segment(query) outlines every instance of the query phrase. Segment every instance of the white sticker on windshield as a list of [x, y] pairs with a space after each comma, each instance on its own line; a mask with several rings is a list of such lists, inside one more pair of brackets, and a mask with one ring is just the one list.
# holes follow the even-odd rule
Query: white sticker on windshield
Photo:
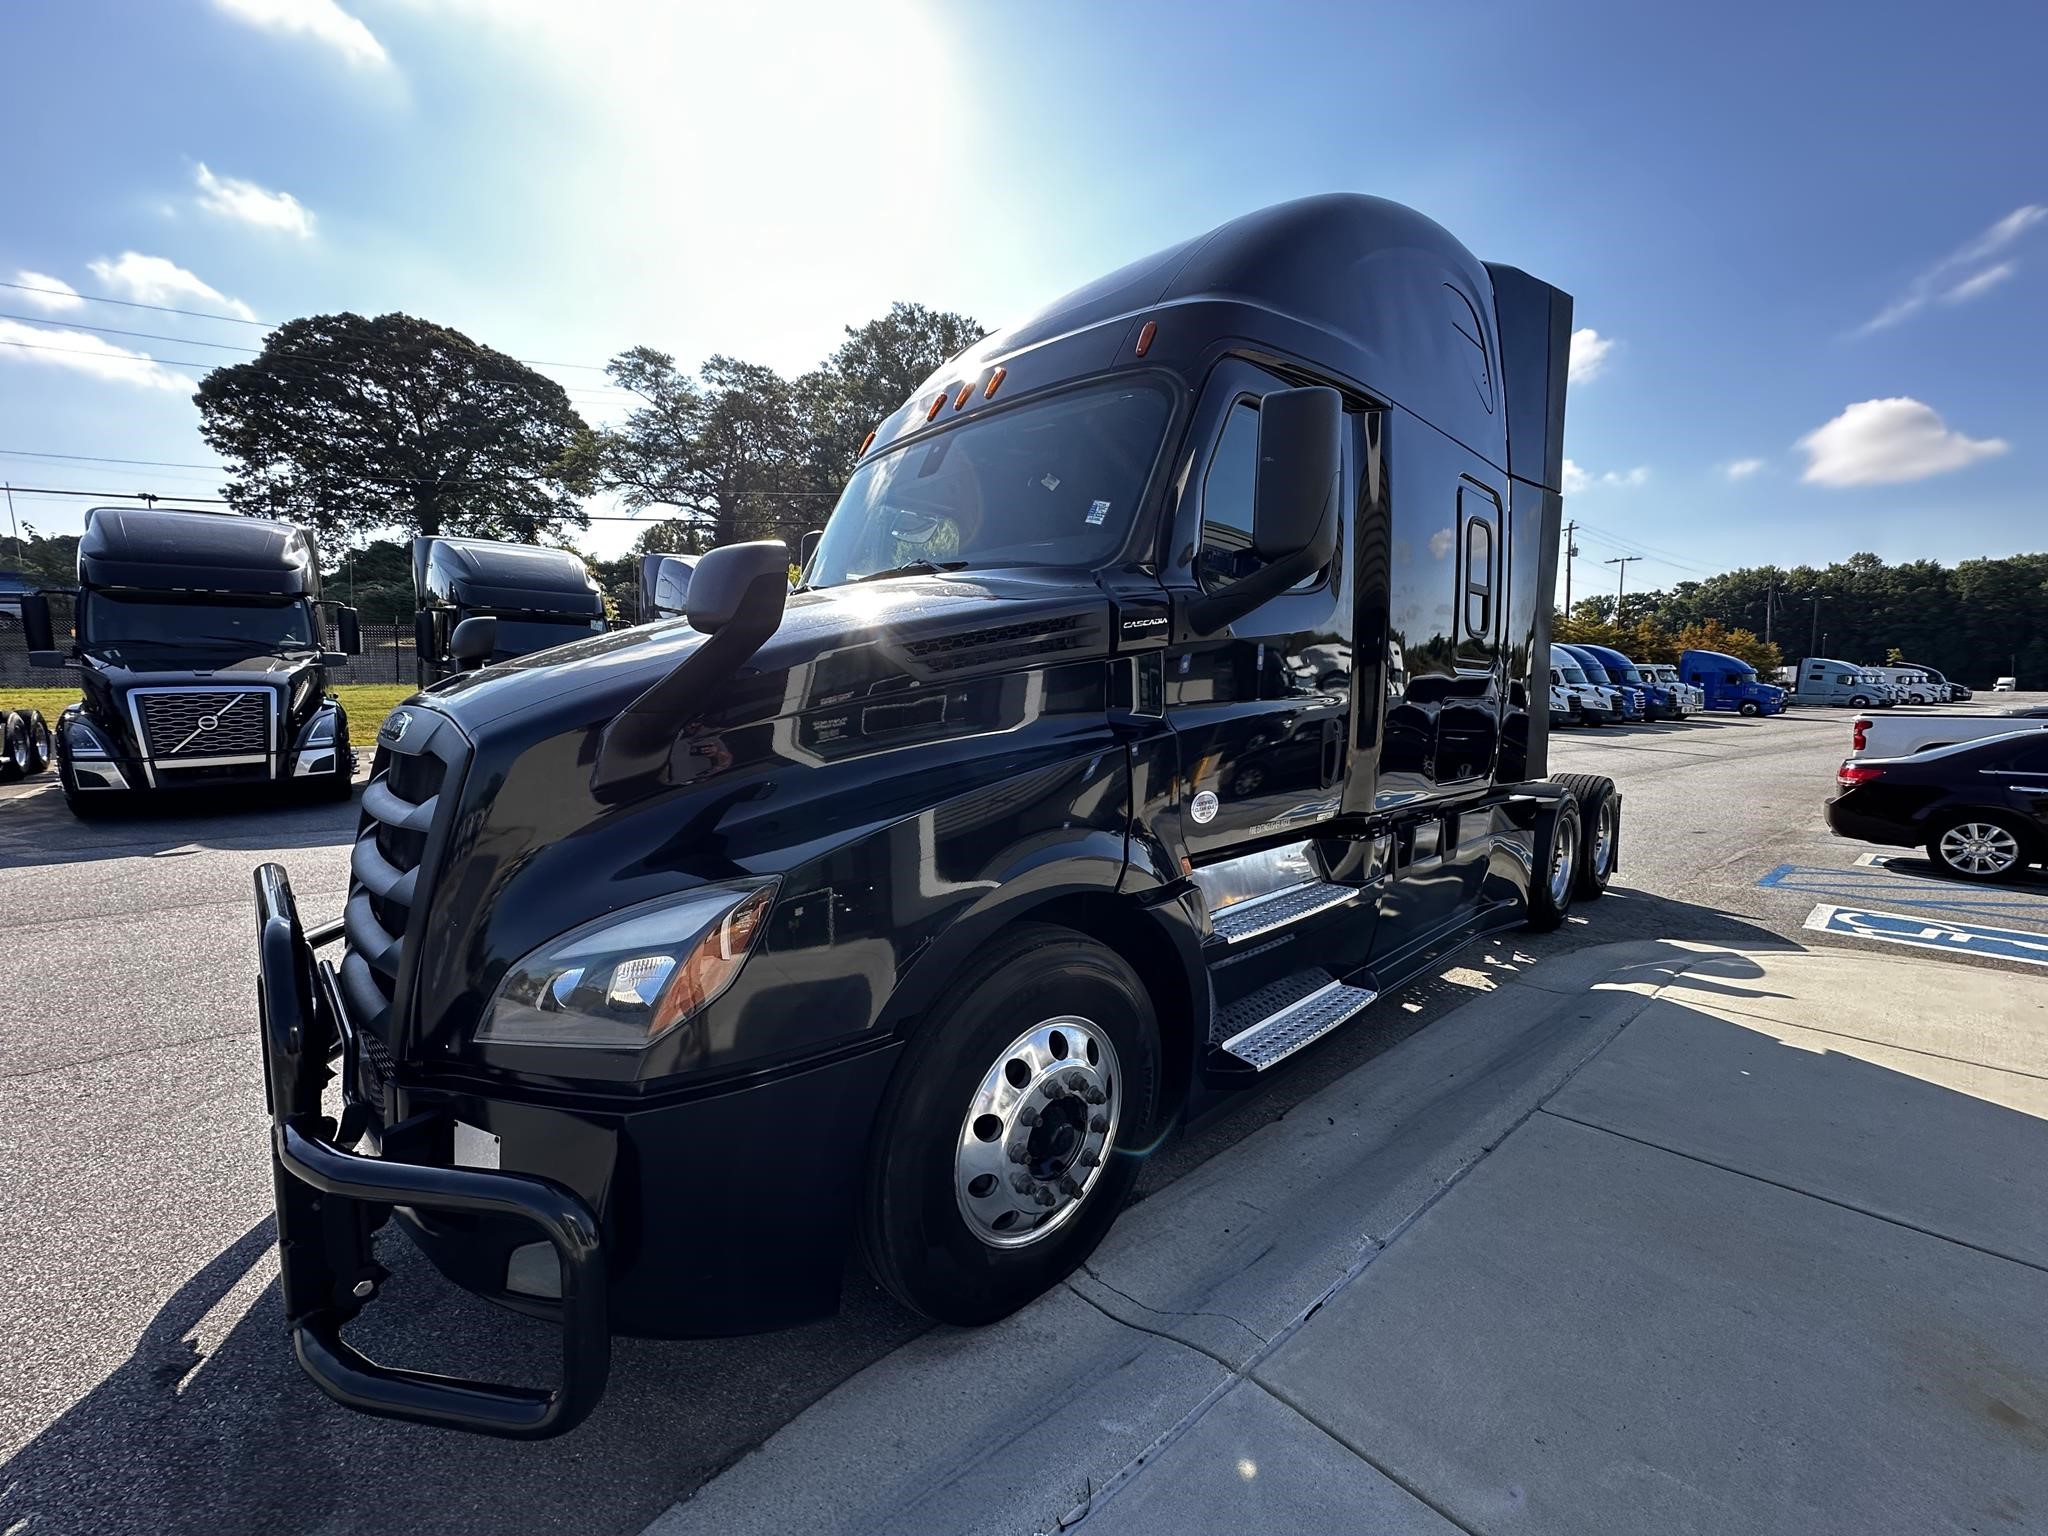
[[1039, 482], [1048, 492], [1056, 491], [1060, 482], [1059, 478], [1048, 472]]
[[1110, 502], [1106, 500], [1095, 500], [1092, 504], [1085, 520], [1090, 525], [1099, 525], [1103, 524], [1110, 509]]

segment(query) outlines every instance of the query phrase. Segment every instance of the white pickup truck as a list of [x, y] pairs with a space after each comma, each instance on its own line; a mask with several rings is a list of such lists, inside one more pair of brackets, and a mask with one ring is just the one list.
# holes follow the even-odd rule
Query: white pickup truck
[[1851, 759], [1901, 757], [1932, 748], [2029, 729], [2048, 729], [2048, 706], [2032, 706], [1997, 712], [1965, 712], [1870, 715], [1861, 713], [1853, 720]]

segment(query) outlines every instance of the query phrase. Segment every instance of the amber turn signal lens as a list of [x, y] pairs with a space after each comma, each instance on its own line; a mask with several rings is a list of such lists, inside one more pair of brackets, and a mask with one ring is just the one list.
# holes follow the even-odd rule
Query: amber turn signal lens
[[1138, 337], [1135, 349], [1135, 356], [1143, 358], [1147, 353], [1156, 333], [1156, 322], [1148, 320], [1142, 327]]
[[752, 893], [703, 934], [662, 992], [648, 1028], [649, 1039], [659, 1035], [718, 996], [743, 964], [758, 936], [773, 901], [775, 888], [769, 885]]

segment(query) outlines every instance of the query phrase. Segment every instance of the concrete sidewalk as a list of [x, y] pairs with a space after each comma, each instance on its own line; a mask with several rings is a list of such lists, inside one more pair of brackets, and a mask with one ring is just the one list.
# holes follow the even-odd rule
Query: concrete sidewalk
[[2030, 1528], [2048, 1520], [2048, 1056], [2048, 979], [1859, 953], [1632, 944], [1579, 951], [1516, 974], [1125, 1215], [1083, 1275], [993, 1329], [933, 1332], [848, 1382], [653, 1526], [652, 1531], [1120, 1531], [1912, 1533]]

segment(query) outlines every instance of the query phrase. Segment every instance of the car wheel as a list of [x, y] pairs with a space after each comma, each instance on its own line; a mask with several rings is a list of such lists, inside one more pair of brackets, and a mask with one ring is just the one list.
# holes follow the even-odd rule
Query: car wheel
[[0, 782], [9, 782], [24, 777], [30, 772], [31, 751], [27, 721], [22, 715], [11, 711], [0, 716]]
[[1760, 706], [1754, 701], [1742, 701], [1739, 706], [1738, 712], [1745, 717], [1756, 717], [1761, 713]]
[[2032, 858], [2029, 835], [2002, 815], [1973, 812], [1948, 818], [1930, 838], [1927, 847], [1931, 859], [1943, 871], [1962, 879], [1979, 882], [2006, 882], [2018, 878]]
[[1604, 894], [1618, 866], [1621, 814], [1621, 798], [1610, 778], [1593, 775], [1567, 774], [1554, 776], [1554, 781], [1569, 790], [1578, 804], [1582, 844], [1574, 893], [1579, 899], [1595, 900]]
[[1535, 932], [1549, 932], [1562, 925], [1568, 914], [1578, 881], [1582, 842], [1580, 816], [1577, 798], [1567, 795], [1539, 823], [1532, 880], [1528, 898], [1526, 927]]
[[1021, 1307], [1072, 1271], [1098, 1245], [1129, 1194], [1161, 1117], [1163, 1070], [1159, 1027], [1150, 996], [1131, 966], [1106, 946], [1063, 927], [1033, 922], [1008, 931], [947, 990], [910, 1042], [886, 1091], [872, 1132], [859, 1234], [864, 1256], [879, 1282], [906, 1305], [936, 1320], [965, 1325], [989, 1323]]

